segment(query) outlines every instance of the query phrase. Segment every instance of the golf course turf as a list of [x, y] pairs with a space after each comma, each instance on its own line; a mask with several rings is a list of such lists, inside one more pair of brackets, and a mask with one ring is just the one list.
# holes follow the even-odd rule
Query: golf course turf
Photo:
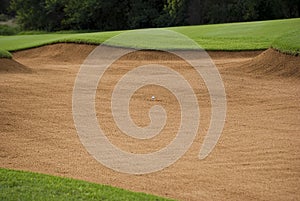
[[[239, 23], [192, 26], [181, 27], [164, 28], [181, 33], [185, 35], [193, 40], [206, 50], [221, 50], [228, 51], [251, 50], [263, 50], [267, 49], [271, 46], [283, 52], [293, 53], [294, 54], [300, 52], [300, 40], [298, 36], [300, 31], [300, 19], [290, 19], [286, 20], [279, 20]], [[112, 31], [114, 32], [74, 33], [62, 32], [58, 33], [21, 35], [7, 36], [0, 37], [0, 49], [8, 51], [15, 51], [50, 44], [62, 42], [67, 42], [91, 44], [101, 44], [106, 40], [125, 31]], [[190, 47], [178, 47], [185, 49]], [[174, 44], [174, 48], [176, 48], [176, 44]], [[5, 54], [0, 54], [0, 56]]]
[[0, 200], [22, 200], [27, 201], [36, 200], [84, 200], [97, 201], [112, 200], [116, 201], [133, 200], [147, 200], [151, 201], [170, 200], [143, 193], [136, 193], [112, 187], [108, 186], [91, 183], [73, 179], [56, 177], [48, 175], [41, 174], [22, 171], [9, 170], [0, 168]]
[[[190, 150], [175, 164], [157, 173], [142, 175], [129, 175], [116, 172], [101, 165], [88, 154], [78, 139], [72, 116], [72, 91], [76, 76], [83, 61], [93, 50], [99, 44], [121, 32], [81, 33], [54, 33], [7, 36], [0, 36], [0, 54], [2, 58], [0, 66], [0, 155], [1, 159], [0, 168], [0, 199], [9, 200], [73, 200], [163, 200], [165, 199], [142, 193], [133, 193], [126, 190], [149, 193], [165, 197], [186, 200], [294, 200], [299, 198], [299, 134], [299, 94], [300, 62], [299, 55], [300, 39], [299, 40], [300, 19], [285, 20], [167, 28], [188, 36], [206, 49], [218, 68], [223, 79], [228, 101], [228, 111], [225, 127], [221, 138], [213, 153], [205, 160], [198, 160], [197, 155], [209, 123], [210, 112], [207, 91], [203, 82], [193, 79], [193, 73], [182, 63], [169, 61], [165, 55], [153, 52], [139, 51], [137, 57], [146, 62], [151, 60], [153, 55], [160, 61], [168, 60], [171, 65], [178, 65], [179, 71], [191, 79], [191, 85], [194, 86], [201, 110], [201, 128]], [[165, 132], [150, 142], [138, 142], [119, 134], [107, 111], [99, 106], [110, 104], [109, 93], [112, 81], [118, 78], [121, 72], [113, 68], [108, 77], [106, 87], [97, 89], [96, 106], [98, 119], [105, 123], [102, 128], [108, 131], [110, 140], [119, 147], [134, 153], [141, 153], [156, 150], [167, 145], [174, 136], [173, 134], [180, 117], [171, 111], [179, 105], [167, 91], [153, 87], [139, 90], [132, 98], [133, 105], [132, 118], [137, 122], [143, 125], [148, 122], [148, 111], [140, 112], [152, 104], [143, 94], [159, 92], [155, 96], [171, 115], [171, 123]], [[121, 69], [126, 69], [127, 65], [137, 65], [131, 57], [125, 57], [119, 64]], [[8, 169], [24, 170], [88, 181], [93, 183], [13, 170]], [[6, 59], [12, 57], [7, 51], [11, 51], [14, 59]], [[120, 188], [109, 187], [105, 185], [116, 186]]]
[[0, 58], [12, 58], [12, 57], [11, 53], [7, 52], [9, 51], [3, 50], [0, 49]]

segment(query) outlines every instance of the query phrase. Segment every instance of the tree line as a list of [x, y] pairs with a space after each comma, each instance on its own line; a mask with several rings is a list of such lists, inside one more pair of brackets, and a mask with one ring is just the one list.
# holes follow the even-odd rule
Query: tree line
[[249, 21], [299, 17], [300, 11], [300, 0], [0, 0], [0, 12], [5, 13], [9, 15], [16, 16], [18, 22], [23, 29], [28, 30], [43, 30], [47, 31], [70, 30], [99, 30], [104, 31], [156, 27], [177, 26], [182, 25]]
[[234, 22], [251, 21], [268, 20], [277, 19], [292, 18], [296, 18], [300, 16], [300, 0], [190, 0], [188, 9], [189, 16], [188, 20], [190, 24], [198, 24], [219, 23]]

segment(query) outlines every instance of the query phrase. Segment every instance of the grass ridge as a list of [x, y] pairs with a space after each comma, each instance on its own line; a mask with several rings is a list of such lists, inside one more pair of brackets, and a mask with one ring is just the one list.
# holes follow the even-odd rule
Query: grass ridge
[[12, 54], [8, 51], [0, 49], [0, 58], [6, 58], [11, 59], [12, 58]]

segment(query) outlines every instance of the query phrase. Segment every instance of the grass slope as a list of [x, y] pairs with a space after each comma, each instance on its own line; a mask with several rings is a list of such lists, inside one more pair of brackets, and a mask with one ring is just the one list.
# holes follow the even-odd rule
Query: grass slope
[[[254, 50], [265, 49], [269, 48], [278, 37], [282, 37], [282, 39], [288, 41], [291, 39], [281, 36], [288, 36], [292, 32], [296, 32], [300, 33], [300, 19], [290, 19], [286, 20], [281, 20], [263, 21], [253, 22], [239, 23], [219, 24], [213, 25], [191, 26], [169, 28], [172, 30], [179, 32], [188, 36], [194, 40], [203, 47], [208, 50]], [[283, 50], [287, 50], [291, 48], [287, 45], [288, 46], [277, 46]], [[294, 45], [300, 47], [299, 39]], [[288, 42], [289, 45], [294, 42]]]
[[122, 32], [118, 31], [114, 31], [116, 32], [108, 32], [86, 33], [73, 33], [69, 34], [61, 33], [39, 34], [21, 35], [8, 36], [4, 36], [0, 37], [0, 48], [4, 49], [8, 51], [13, 51], [31, 48], [60, 42], [74, 42], [79, 43], [96, 44], [100, 44], [106, 40]]
[[104, 200], [116, 200], [114, 201], [123, 200], [153, 200], [157, 201], [162, 200], [169, 200], [167, 199], [143, 193], [136, 193], [108, 186], [91, 183], [77, 180], [46, 175], [28, 172], [11, 170], [4, 169], [0, 169], [0, 200], [37, 200], [56, 200], [89, 200], [91, 201], [95, 200], [99, 201]]
[[0, 49], [0, 58], [12, 58], [12, 56], [8, 51]]
[[[266, 49], [272, 46], [275, 48], [284, 52], [293, 53], [298, 53], [300, 48], [300, 40], [296, 33], [300, 33], [300, 18], [296, 19], [279, 20], [239, 23], [218, 24], [210, 25], [188, 26], [180, 27], [164, 28], [181, 33], [189, 37], [198, 43], [203, 48], [207, 50], [223, 50], [227, 51], [250, 50], [259, 50]], [[106, 40], [125, 31], [115, 31], [113, 32], [77, 33], [70, 33], [66, 32], [45, 34], [38, 34], [7, 36], [0, 36], [0, 48], [9, 51], [14, 51], [59, 42], [73, 42], [80, 43], [101, 44]], [[180, 46], [180, 42], [179, 42], [173, 46], [179, 45], [179, 48], [190, 48], [188, 47]]]
[[291, 54], [299, 54], [300, 52], [300, 36], [299, 38], [300, 31], [293, 31], [295, 32], [290, 32], [279, 37], [275, 39], [275, 40], [272, 45], [272, 47], [286, 53]]

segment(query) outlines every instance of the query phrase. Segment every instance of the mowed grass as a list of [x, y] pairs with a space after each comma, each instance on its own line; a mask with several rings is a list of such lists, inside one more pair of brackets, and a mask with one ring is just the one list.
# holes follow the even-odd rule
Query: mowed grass
[[277, 49], [290, 54], [299, 54], [300, 52], [300, 31], [292, 31], [275, 39], [275, 40], [272, 45], [273, 48]]
[[[292, 54], [299, 53], [300, 49], [300, 40], [298, 36], [300, 32], [300, 18], [295, 19], [279, 20], [240, 23], [217, 24], [211, 25], [188, 26], [165, 28], [163, 29], [171, 30], [185, 35], [193, 40], [206, 50], [220, 50], [229, 51], [252, 50], [261, 50], [273, 47], [283, 52], [294, 53]], [[38, 34], [7, 36], [0, 37], [0, 48], [9, 51], [13, 51], [55, 43], [62, 42], [69, 42], [95, 44], [100, 44], [112, 37], [124, 32], [130, 32], [128, 31], [114, 31], [112, 32], [76, 33], [61, 32], [61, 33]], [[172, 47], [164, 47], [167, 49], [192, 49], [189, 44], [185, 45], [180, 42], [181, 41], [174, 40]], [[142, 41], [138, 46], [143, 47], [155, 48], [155, 44], [145, 42], [143, 45]], [[156, 44], [160, 45], [160, 47], [164, 44], [170, 45], [170, 43], [164, 43], [164, 41], [170, 39], [167, 37], [161, 37], [161, 41], [156, 41]], [[136, 44], [134, 36], [131, 41], [124, 41], [125, 43], [120, 45], [125, 45], [132, 43]], [[147, 41], [147, 37], [151, 37], [151, 32], [147, 35], [143, 41]], [[146, 34], [147, 29], [143, 30]]]
[[0, 48], [9, 51], [13, 51], [31, 48], [45, 45], [50, 44], [62, 42], [72, 42], [79, 43], [96, 44], [100, 44], [106, 40], [122, 32], [118, 31], [114, 31], [116, 32], [108, 32], [86, 33], [60, 33], [38, 34], [20, 35], [8, 36], [4, 36], [0, 37]]
[[[229, 51], [242, 50], [255, 50], [266, 49], [272, 46], [277, 47], [283, 51], [290, 50], [297, 50], [297, 46], [299, 52], [300, 45], [300, 40], [294, 41], [294, 39], [287, 37], [292, 33], [300, 33], [300, 18], [297, 19], [279, 20], [238, 23], [210, 25], [195, 26], [175, 27], [170, 29], [186, 35], [194, 40], [204, 48], [208, 50], [225, 50]], [[275, 45], [278, 41], [275, 40], [281, 36], [283, 42], [286, 40], [288, 45], [282, 46], [277, 46]], [[289, 46], [290, 44], [294, 44], [293, 48]]]
[[72, 179], [58, 177], [35, 173], [4, 169], [0, 169], [0, 200], [20, 200], [29, 201], [33, 200], [38, 201], [51, 200], [55, 201], [60, 200], [85, 200], [94, 201], [111, 200], [118, 201], [129, 200], [127, 201], [136, 200], [148, 200], [150, 201], [171, 200], [143, 193], [136, 193], [108, 186], [91, 183]]

